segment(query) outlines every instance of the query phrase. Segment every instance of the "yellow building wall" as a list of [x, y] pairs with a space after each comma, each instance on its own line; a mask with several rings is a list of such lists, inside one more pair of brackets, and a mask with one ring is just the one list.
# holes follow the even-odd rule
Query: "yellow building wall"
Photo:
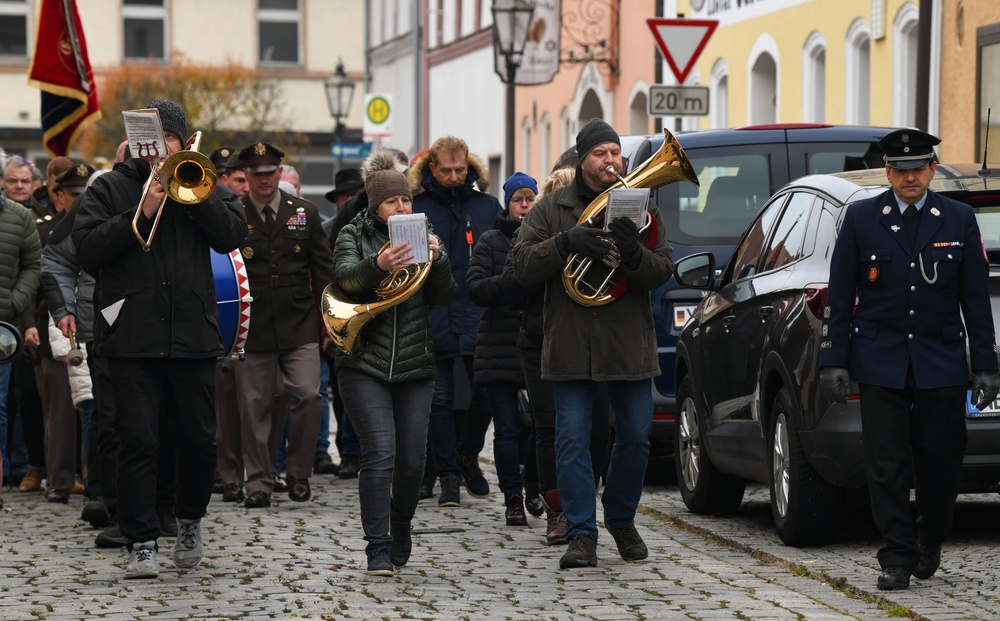
[[[802, 121], [803, 50], [809, 36], [817, 30], [826, 41], [825, 123], [843, 123], [845, 118], [845, 68], [846, 36], [853, 22], [859, 17], [871, 24], [871, 0], [813, 0], [808, 2], [733, 24], [718, 27], [696, 63], [702, 85], [708, 85], [713, 67], [722, 58], [728, 66], [728, 120], [730, 127], [749, 123], [747, 100], [749, 93], [750, 56], [756, 42], [764, 35], [769, 35], [778, 50], [778, 99], [777, 122], [789, 123]], [[886, 0], [885, 37], [870, 42], [870, 68], [871, 86], [870, 125], [892, 125], [892, 21], [900, 7], [905, 3], [901, 0]], [[709, 118], [702, 118], [700, 127], [709, 128]], [[690, 10], [689, 0], [681, 0], [680, 5]]]

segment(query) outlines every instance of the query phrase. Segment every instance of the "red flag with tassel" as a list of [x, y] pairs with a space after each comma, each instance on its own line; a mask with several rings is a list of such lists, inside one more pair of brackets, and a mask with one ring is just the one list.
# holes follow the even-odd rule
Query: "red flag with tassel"
[[75, 0], [42, 0], [33, 56], [28, 76], [29, 84], [41, 89], [41, 114], [44, 146], [51, 157], [67, 155], [83, 127], [101, 118], [96, 88], [88, 57], [86, 43]]

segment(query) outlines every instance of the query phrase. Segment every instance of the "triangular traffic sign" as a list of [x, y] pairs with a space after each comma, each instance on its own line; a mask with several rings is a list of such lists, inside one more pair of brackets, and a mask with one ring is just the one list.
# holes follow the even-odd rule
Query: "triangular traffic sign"
[[718, 24], [718, 20], [668, 19], [649, 18], [647, 23], [662, 54], [670, 66], [679, 84], [683, 84]]

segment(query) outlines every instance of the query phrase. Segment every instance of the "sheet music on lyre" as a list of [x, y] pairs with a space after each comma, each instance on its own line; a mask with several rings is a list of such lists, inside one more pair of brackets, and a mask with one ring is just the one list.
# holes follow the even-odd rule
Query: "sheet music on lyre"
[[390, 246], [394, 247], [403, 242], [410, 243], [414, 259], [408, 264], [425, 263], [429, 260], [428, 229], [426, 216], [422, 213], [404, 214], [390, 216], [387, 221], [390, 235]]
[[143, 109], [122, 111], [123, 121], [130, 151], [133, 157], [154, 161], [166, 158], [168, 154], [166, 149], [164, 133], [157, 108]]
[[617, 188], [610, 191], [605, 212], [604, 230], [608, 230], [609, 225], [616, 217], [626, 217], [634, 221], [636, 226], [641, 229], [645, 222], [650, 194], [650, 188]]

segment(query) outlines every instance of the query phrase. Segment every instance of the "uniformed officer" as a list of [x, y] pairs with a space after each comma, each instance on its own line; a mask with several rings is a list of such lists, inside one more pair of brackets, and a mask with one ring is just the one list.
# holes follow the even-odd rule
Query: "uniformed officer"
[[229, 160], [236, 154], [236, 148], [228, 146], [223, 146], [215, 150], [209, 155], [209, 159], [215, 168], [218, 175], [221, 176], [227, 173]]
[[278, 189], [283, 151], [260, 141], [241, 150], [239, 156], [244, 164], [250, 191], [243, 199], [250, 231], [241, 247], [254, 300], [244, 363], [238, 365], [236, 374], [241, 415], [244, 463], [247, 473], [245, 506], [252, 508], [269, 506], [274, 484], [275, 451], [285, 422], [273, 420], [272, 407], [276, 380], [282, 380], [290, 401], [288, 412], [290, 425], [287, 455], [288, 492], [290, 500], [303, 502], [312, 497], [308, 479], [311, 472], [321, 413], [319, 346], [322, 337], [317, 294], [333, 281], [332, 255], [315, 205]]
[[[907, 589], [911, 575], [925, 580], [939, 568], [941, 545], [949, 533], [967, 439], [965, 416], [969, 407], [984, 407], [996, 398], [1000, 384], [988, 285], [988, 262], [973, 208], [928, 190], [936, 169], [934, 148], [941, 140], [920, 130], [906, 129], [890, 132], [880, 141], [891, 191], [849, 206], [833, 253], [820, 356], [821, 385], [831, 399], [844, 403], [852, 380], [859, 384], [865, 458], [874, 521], [886, 541], [877, 554], [882, 571], [877, 587], [884, 590]], [[970, 372], [965, 353], [967, 343], [973, 378], [970, 404], [966, 400]], [[915, 488], [918, 517], [913, 519], [909, 504], [911, 486]]]

